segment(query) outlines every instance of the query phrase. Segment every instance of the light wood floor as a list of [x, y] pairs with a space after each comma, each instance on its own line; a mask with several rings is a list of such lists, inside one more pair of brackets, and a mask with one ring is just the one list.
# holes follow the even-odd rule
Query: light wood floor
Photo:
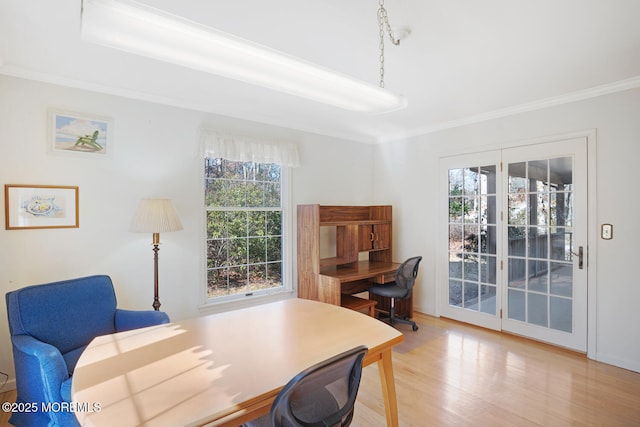
[[[436, 318], [415, 313], [414, 319], [420, 323], [423, 344], [407, 353], [394, 352], [394, 368], [399, 410], [400, 426], [492, 426], [577, 426], [640, 427], [640, 374], [590, 360], [582, 355], [506, 334], [474, 327], [446, 319]], [[384, 425], [384, 411], [377, 366], [365, 367], [352, 427], [366, 427]], [[412, 333], [410, 326], [399, 325], [400, 329], [407, 335]]]
[[[477, 427], [492, 426], [577, 426], [640, 427], [640, 374], [590, 360], [582, 355], [512, 336], [469, 326], [445, 319], [434, 318], [416, 313], [415, 318], [421, 325], [418, 340], [411, 336], [406, 342], [415, 341], [414, 348], [404, 353], [394, 352], [394, 368], [401, 426], [470, 426]], [[384, 409], [377, 366], [372, 365], [365, 368], [356, 406], [353, 427], [375, 427], [384, 425]], [[15, 400], [15, 391], [2, 394], [2, 402]], [[0, 412], [0, 427], [9, 426], [7, 414]], [[413, 334], [410, 327], [400, 327], [405, 334]]]

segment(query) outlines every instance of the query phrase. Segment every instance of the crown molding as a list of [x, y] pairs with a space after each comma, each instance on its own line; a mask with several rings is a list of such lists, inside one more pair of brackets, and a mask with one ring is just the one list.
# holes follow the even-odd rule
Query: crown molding
[[445, 130], [483, 122], [500, 118], [516, 115], [521, 113], [533, 111], [580, 101], [606, 95], [633, 89], [640, 87], [640, 75], [630, 78], [582, 90], [572, 92], [562, 95], [531, 102], [468, 117], [421, 127], [405, 133], [399, 133], [382, 137], [377, 140], [378, 143], [388, 143]]

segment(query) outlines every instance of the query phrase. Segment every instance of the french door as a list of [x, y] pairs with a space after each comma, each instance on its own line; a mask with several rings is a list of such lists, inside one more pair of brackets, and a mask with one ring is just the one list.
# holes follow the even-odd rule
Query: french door
[[440, 313], [444, 316], [485, 327], [510, 332], [581, 351], [586, 351], [587, 337], [587, 142], [586, 137], [443, 158], [441, 162], [442, 179], [446, 181], [446, 211], [441, 222], [444, 226], [440, 275]]

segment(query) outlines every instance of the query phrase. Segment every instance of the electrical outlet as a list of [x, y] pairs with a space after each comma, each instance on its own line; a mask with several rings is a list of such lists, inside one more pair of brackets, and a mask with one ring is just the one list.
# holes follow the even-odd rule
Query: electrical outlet
[[613, 235], [613, 228], [612, 224], [602, 224], [601, 229], [601, 238], [607, 240], [608, 240], [612, 239]]

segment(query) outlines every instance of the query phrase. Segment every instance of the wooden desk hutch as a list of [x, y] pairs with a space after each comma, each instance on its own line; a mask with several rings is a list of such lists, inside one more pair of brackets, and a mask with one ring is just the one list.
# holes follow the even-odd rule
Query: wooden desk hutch
[[[391, 205], [369, 206], [328, 206], [313, 204], [297, 206], [297, 235], [298, 297], [339, 305], [348, 306], [352, 298], [346, 296], [366, 291], [371, 282], [380, 283], [392, 282], [396, 271], [400, 264], [392, 261], [392, 209]], [[321, 248], [321, 227], [332, 227], [325, 230], [331, 235], [335, 227], [335, 256], [323, 258], [321, 255], [326, 248]], [[412, 314], [412, 299], [397, 302], [396, 310], [397, 314]], [[389, 299], [371, 295], [371, 299], [377, 302], [377, 307], [385, 312], [389, 310]], [[368, 253], [368, 259], [361, 259], [360, 253]]]

